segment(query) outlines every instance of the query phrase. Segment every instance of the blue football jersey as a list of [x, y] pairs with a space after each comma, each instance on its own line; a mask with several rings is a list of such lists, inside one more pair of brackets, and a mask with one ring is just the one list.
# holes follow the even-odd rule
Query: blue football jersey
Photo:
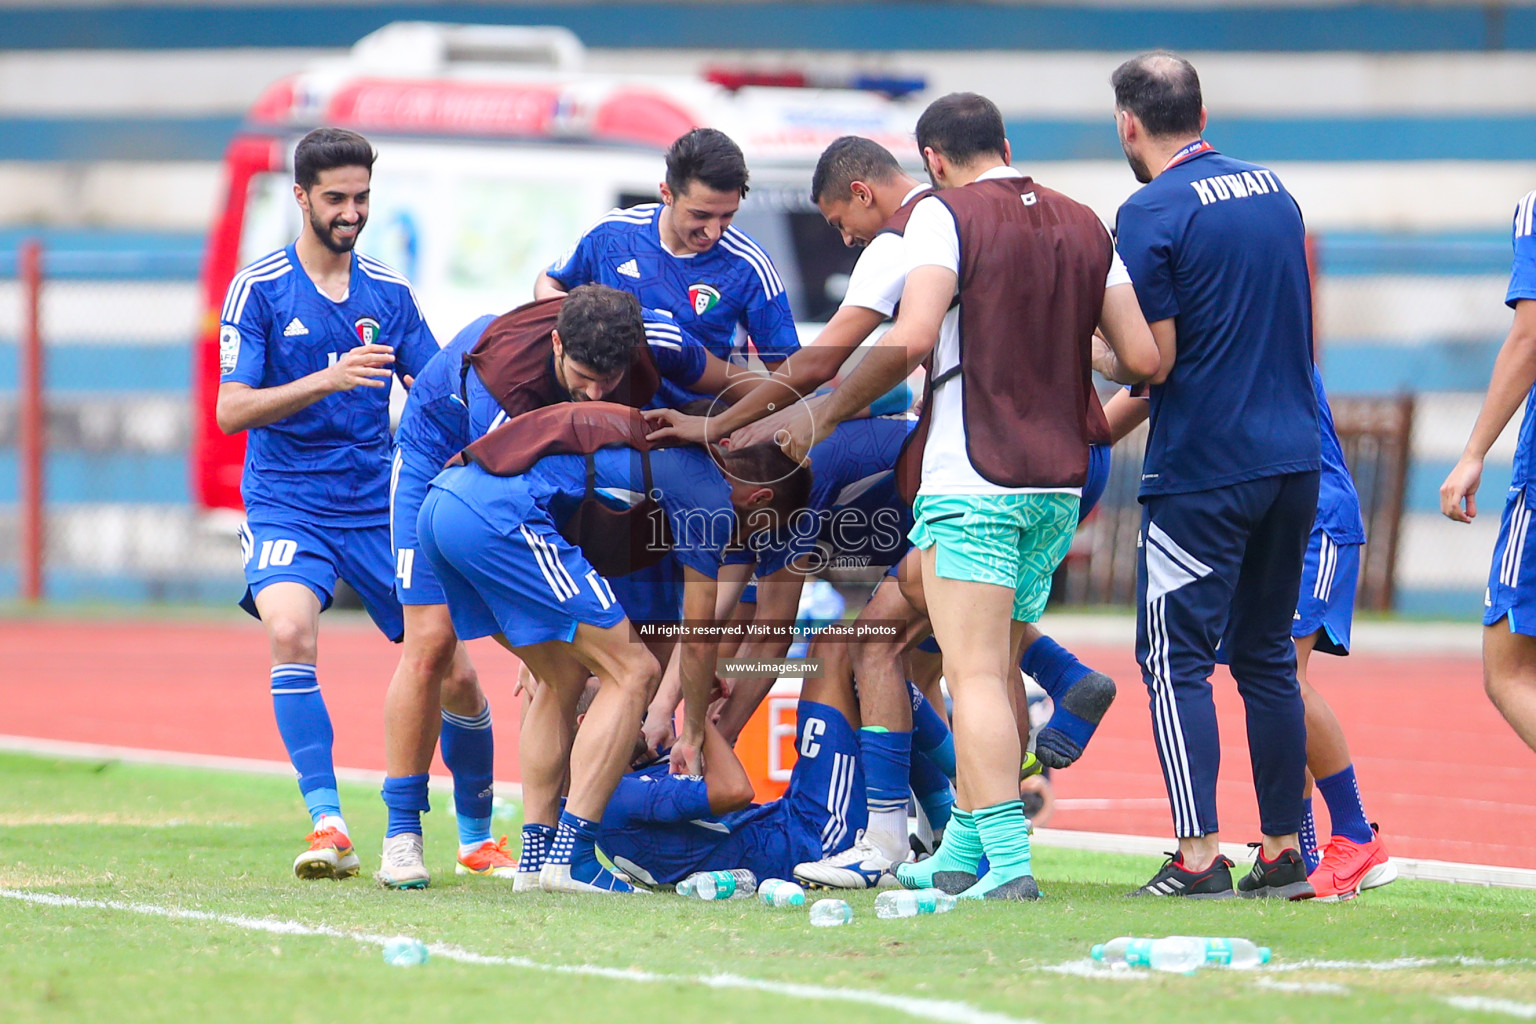
[[1315, 526], [1324, 529], [1337, 544], [1365, 543], [1365, 534], [1358, 493], [1342, 452], [1320, 372], [1314, 364], [1313, 379], [1319, 414], [1321, 449], [1321, 467], [1318, 505]]
[[[1513, 259], [1511, 276], [1506, 298], [1507, 305], [1514, 309], [1521, 300], [1536, 300], [1536, 234], [1533, 230], [1533, 210], [1536, 206], [1536, 190], [1524, 196], [1516, 208], [1513, 225]], [[1512, 485], [1525, 489], [1527, 503], [1536, 502], [1536, 386], [1527, 397], [1517, 442]]]
[[[355, 252], [347, 297], [338, 303], [320, 292], [299, 263], [293, 244], [246, 267], [232, 279], [221, 314], [220, 341], [221, 383], [237, 382], [257, 389], [280, 386], [323, 370], [361, 343], [377, 343], [394, 347], [394, 373], [416, 377], [438, 350], [407, 280], [384, 264]], [[388, 523], [391, 440], [389, 429], [389, 387], [359, 387], [330, 395], [271, 425], [249, 429], [241, 493], [248, 512], [301, 513], [308, 521], [337, 526], [374, 526]]]
[[[506, 418], [504, 412], [476, 375], [462, 376], [463, 358], [475, 347], [487, 326], [497, 318], [486, 314], [467, 325], [440, 351], [416, 378], [406, 402], [396, 436], [396, 443], [425, 453], [439, 466]], [[684, 386], [694, 384], [705, 371], [706, 351], [698, 341], [677, 328], [669, 316], [642, 309], [648, 345], [662, 377]], [[462, 396], [466, 390], [470, 396], [467, 405]]]
[[790, 840], [788, 805], [783, 801], [774, 801], [716, 817], [710, 813], [705, 781], [694, 777], [669, 775], [666, 763], [624, 775], [605, 808], [600, 824], [598, 844], [605, 854], [641, 865], [657, 882], [671, 884], [698, 870], [725, 870], [746, 867], [760, 878], [789, 876], [805, 849]]
[[1320, 449], [1317, 405], [1312, 383], [1311, 290], [1305, 255], [1305, 231], [1299, 208], [1273, 171], [1207, 150], [1178, 162], [1130, 197], [1118, 210], [1117, 242], [1148, 323], [1173, 318], [1177, 333], [1177, 358], [1166, 383], [1150, 387], [1150, 426], [1141, 486], [1142, 496], [1205, 490], [1274, 475], [1320, 469]]
[[[703, 253], [674, 256], [661, 242], [658, 223], [663, 204], [656, 203], [612, 211], [589, 230], [572, 249], [549, 267], [546, 273], [568, 288], [596, 282], [635, 294], [644, 307], [671, 312], [678, 326], [696, 337], [711, 352], [723, 359], [742, 361], [748, 337], [763, 360], [775, 364], [800, 348], [784, 285], [766, 252], [744, 233], [729, 226], [715, 246]], [[659, 398], [662, 404], [676, 406], [705, 396], [664, 380]]]
[[[724, 551], [734, 535], [735, 514], [730, 502], [730, 488], [709, 454], [701, 448], [690, 446], [655, 450], [650, 455], [654, 497], [667, 515], [673, 536], [672, 552], [678, 561], [712, 579], [717, 578]], [[444, 471], [431, 485], [451, 492], [492, 525], [509, 532], [532, 517], [546, 515], [558, 527], [563, 526], [586, 495], [586, 460], [582, 455], [548, 455], [523, 474], [511, 477], [494, 476], [476, 464]], [[614, 446], [595, 453], [596, 493], [619, 509], [635, 503], [643, 495], [644, 479], [639, 451]]]
[[407, 398], [396, 433], [396, 444], [419, 451], [429, 457], [433, 465], [440, 466], [472, 442], [468, 409], [461, 397], [462, 358], [475, 347], [487, 326], [497, 318], [493, 315], [484, 315], [472, 321], [457, 333], [451, 341], [429, 360], [427, 365], [415, 379]]
[[836, 566], [888, 565], [907, 548], [905, 541], [911, 526], [910, 511], [897, 493], [894, 469], [897, 457], [914, 423], [904, 418], [875, 417], [846, 421], [809, 451], [813, 484], [807, 509], [783, 529], [751, 539], [757, 554], [757, 576], [768, 576], [816, 547], [818, 540], [825, 543]]

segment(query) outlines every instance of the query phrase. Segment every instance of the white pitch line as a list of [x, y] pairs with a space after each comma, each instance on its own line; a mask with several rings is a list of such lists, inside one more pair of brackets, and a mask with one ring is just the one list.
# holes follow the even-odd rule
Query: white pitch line
[[[975, 1008], [960, 1002], [894, 995], [855, 989], [836, 989], [810, 985], [762, 980], [727, 974], [701, 975], [673, 975], [586, 964], [550, 964], [523, 958], [479, 954], [446, 944], [428, 944], [432, 956], [468, 964], [511, 967], [550, 973], [598, 977], [611, 980], [663, 984], [687, 984], [716, 989], [750, 990], [799, 999], [845, 1002], [887, 1008], [916, 1018], [948, 1024], [1040, 1024], [1030, 1019], [1012, 1017]], [[200, 921], [271, 934], [330, 937], [383, 947], [391, 937], [286, 921], [117, 901], [88, 900], [65, 895], [0, 889], [0, 897], [43, 906], [114, 910], [175, 920]]]
[[1254, 983], [1255, 987], [1273, 991], [1292, 993], [1329, 995], [1348, 995], [1351, 991], [1344, 985], [1328, 982], [1288, 982], [1267, 978], [1258, 978]]
[[1443, 1001], [1452, 1006], [1459, 1009], [1501, 1014], [1523, 1019], [1536, 1020], [1536, 1003], [1525, 1003], [1512, 1000], [1474, 996], [1472, 997], [1445, 997]]

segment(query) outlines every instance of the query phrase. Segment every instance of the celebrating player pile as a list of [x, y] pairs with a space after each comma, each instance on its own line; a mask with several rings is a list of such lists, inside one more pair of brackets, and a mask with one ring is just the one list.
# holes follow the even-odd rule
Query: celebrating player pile
[[[1198, 77], [1183, 58], [1154, 52], [1115, 71], [1116, 124], [1141, 190], [1120, 209], [1118, 243], [1094, 211], [1014, 170], [998, 107], [969, 92], [936, 99], [917, 121], [917, 153], [934, 187], [919, 183], [879, 144], [850, 135], [827, 147], [809, 184], [812, 201], [846, 244], [864, 247], [841, 307], [812, 344], [800, 349], [784, 286], [766, 251], [732, 224], [750, 177], [740, 149], [718, 130], [694, 129], [669, 147], [660, 203], [610, 211], [537, 279], [534, 302], [472, 322], [437, 352], [405, 280], [352, 248], [366, 219], [372, 149], [356, 134], [321, 128], [298, 146], [295, 197], [306, 217], [299, 240], [238, 274], [224, 308], [219, 425], [252, 432], [245, 472], [247, 602], [271, 637], [273, 706], [315, 826], [293, 869], [300, 878], [349, 877], [360, 869], [336, 796], [330, 727], [315, 675], [317, 622], [339, 575], [353, 584], [402, 657], [385, 699], [388, 822], [377, 881], [393, 890], [430, 884], [421, 826], [435, 745], [454, 777], [459, 873], [555, 892], [630, 894], [703, 870], [743, 868], [820, 887], [938, 886], [968, 899], [1037, 900], [1020, 764], [1067, 768], [1083, 755], [1116, 687], [1037, 629], [1056, 567], [1108, 480], [1109, 444], [1149, 417], [1137, 637], [1180, 849], [1138, 895], [1351, 897], [1396, 875], [1363, 809], [1341, 727], [1303, 673], [1311, 649], [1346, 654], [1361, 518], [1310, 353], [1310, 302], [1297, 208], [1272, 171], [1226, 159], [1205, 143]], [[759, 806], [732, 743], [776, 679], [763, 674], [717, 689], [717, 655], [782, 656], [805, 579], [831, 564], [886, 569], [856, 618], [895, 627], [815, 641], [825, 674], [802, 684], [794, 777], [783, 799]], [[1208, 688], [1218, 640], [1247, 704], [1265, 838], [1256, 867], [1236, 886], [1217, 846], [1214, 800], [1216, 735]], [[490, 707], [462, 641], [494, 636], [529, 672], [519, 748], [526, 814], [519, 854], [491, 836], [492, 748]], [[394, 371], [410, 389], [390, 466], [386, 382]], [[1321, 852], [1311, 829], [1308, 765], [1329, 808], [1334, 837]], [[1051, 720], [1031, 732], [1020, 669], [1054, 698]], [[905, 809], [918, 802], [929, 858], [913, 861]], [[740, 648], [715, 628], [728, 621], [761, 623]], [[925, 367], [920, 415], [908, 415], [906, 378]], [[1093, 372], [1123, 389], [1101, 408]], [[640, 623], [681, 624], [676, 633], [641, 636]]]

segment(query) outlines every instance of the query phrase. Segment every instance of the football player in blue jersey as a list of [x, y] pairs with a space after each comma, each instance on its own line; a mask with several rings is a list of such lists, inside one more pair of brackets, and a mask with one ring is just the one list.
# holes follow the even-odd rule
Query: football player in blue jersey
[[[420, 813], [428, 807], [428, 769], [440, 734], [444, 763], [453, 775], [460, 841], [456, 873], [513, 880], [517, 861], [490, 834], [493, 752], [490, 710], [463, 647], [456, 638], [443, 591], [428, 561], [417, 558], [416, 521], [430, 481], [464, 447], [506, 418], [506, 413], [475, 372], [464, 373], [464, 361], [495, 317], [482, 316], [469, 324], [416, 376], [397, 431], [391, 495], [391, 529], [396, 569], [395, 590], [404, 607], [405, 633], [403, 656], [385, 698], [386, 768], [383, 797], [390, 812], [378, 881], [394, 890], [425, 887], [431, 879], [423, 857]], [[669, 316], [640, 308], [634, 296], [598, 285], [579, 286], [561, 303], [555, 329], [538, 340], [550, 349], [551, 392], [580, 400], [604, 399], [620, 382], [641, 328], [657, 369], [664, 379], [714, 392], [724, 390], [737, 372], [677, 327]]]
[[796, 759], [788, 788], [780, 799], [756, 805], [751, 780], [728, 742], [713, 725], [707, 725], [703, 777], [672, 775], [664, 762], [624, 774], [602, 814], [598, 833], [599, 848], [630, 878], [648, 887], [674, 884], [696, 871], [749, 869], [760, 879], [790, 877], [797, 864], [834, 855], [846, 849], [866, 823], [858, 725], [858, 707], [846, 682], [828, 678], [805, 679], [797, 706]]
[[[645, 307], [671, 312], [677, 324], [722, 359], [739, 363], [745, 361], [743, 331], [765, 364], [772, 368], [800, 347], [784, 284], [766, 251], [731, 223], [748, 189], [748, 171], [739, 146], [715, 129], [699, 128], [677, 139], [667, 151], [665, 180], [660, 186], [662, 202], [611, 211], [539, 277], [534, 295], [541, 299], [594, 281], [634, 293]], [[675, 407], [708, 395], [664, 380], [657, 404]]]
[[1536, 382], [1536, 230], [1534, 226], [1535, 190], [1518, 202], [1513, 219], [1513, 264], [1505, 301], [1514, 311], [1513, 323], [1498, 355], [1484, 402], [1461, 457], [1440, 488], [1442, 513], [1456, 522], [1470, 522], [1477, 514], [1476, 499], [1486, 455], [1524, 400], [1526, 410], [1519, 430], [1511, 485], [1508, 489], [1485, 597], [1483, 648], [1484, 683], [1489, 698], [1526, 744], [1536, 751], [1536, 615], [1530, 615], [1536, 595], [1536, 557], [1526, 561], [1523, 556], [1534, 542], [1527, 529], [1536, 496], [1536, 400], [1531, 399]]
[[390, 478], [389, 379], [396, 372], [408, 384], [438, 349], [407, 281], [386, 265], [352, 250], [367, 219], [374, 152], [365, 138], [350, 131], [324, 127], [306, 134], [295, 151], [295, 198], [304, 216], [297, 242], [257, 260], [233, 277], [221, 315], [217, 422], [225, 433], [249, 431], [241, 489], [247, 515], [241, 538], [248, 587], [241, 606], [262, 620], [270, 640], [274, 712], [314, 826], [293, 866], [299, 878], [347, 878], [360, 867], [340, 811], [332, 757], [333, 731], [316, 676], [318, 616], [329, 605], [338, 576], [358, 590], [371, 617], [390, 640], [402, 639], [402, 612], [394, 593], [388, 519]]
[[[703, 625], [714, 621], [715, 583], [724, 549], [739, 532], [735, 502], [767, 485], [779, 493], [785, 509], [803, 502], [808, 479], [792, 465], [777, 465], [774, 477], [753, 469], [754, 453], [736, 452], [721, 456], [733, 476], [729, 484], [711, 454], [694, 446], [641, 453], [631, 447], [606, 446], [589, 456], [549, 453], [521, 472], [495, 476], [479, 460], [499, 443], [507, 450], [530, 451], [521, 432], [559, 420], [558, 406], [519, 416], [467, 450], [467, 463], [449, 467], [433, 481], [419, 516], [419, 546], [436, 571], [460, 639], [494, 635], [526, 664], [540, 683], [528, 715], [549, 724], [538, 736], [526, 734], [521, 748], [526, 820], [517, 888], [527, 880], [552, 891], [623, 892], [631, 888], [600, 865], [593, 850], [598, 822], [613, 787], [628, 763], [632, 736], [660, 672], [656, 660], [636, 638], [623, 608], [585, 554], [560, 532], [588, 498], [625, 509], [636, 494], [655, 499], [670, 528], [671, 548], [684, 569], [686, 618]], [[702, 748], [705, 704], [714, 672], [714, 642], [705, 634], [682, 644], [681, 667], [686, 709], [681, 748]], [[567, 726], [590, 673], [601, 683], [581, 736], [572, 743]], [[569, 764], [571, 797], [558, 815], [558, 795]]]

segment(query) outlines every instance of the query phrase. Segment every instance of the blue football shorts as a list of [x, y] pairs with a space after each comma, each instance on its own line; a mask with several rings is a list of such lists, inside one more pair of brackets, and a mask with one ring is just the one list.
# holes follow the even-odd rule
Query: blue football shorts
[[1484, 626], [1492, 626], [1507, 616], [1509, 631], [1536, 637], [1536, 552], [1529, 557], [1533, 540], [1529, 533], [1529, 525], [1532, 514], [1524, 487], [1514, 487], [1509, 490], [1493, 555], [1485, 598]]
[[464, 640], [502, 633], [514, 648], [555, 640], [570, 642], [582, 622], [605, 629], [625, 621], [625, 613], [611, 588], [576, 548], [564, 539], [546, 514], [497, 528], [455, 495], [436, 487], [428, 492], [419, 517], [417, 542], [421, 553], [430, 561], [444, 591], [457, 636]]
[[259, 619], [254, 597], [275, 582], [296, 582], [309, 588], [319, 600], [323, 611], [331, 605], [337, 578], [343, 579], [358, 592], [370, 617], [387, 638], [397, 643], [403, 636], [403, 614], [393, 587], [393, 560], [388, 526], [334, 527], [279, 518], [267, 509], [250, 517], [239, 529], [247, 588], [239, 606]]
[[847, 850], [867, 824], [865, 782], [859, 758], [859, 746], [856, 733], [841, 712], [829, 706], [801, 699], [797, 709], [797, 759], [783, 800], [795, 843], [804, 851], [801, 860], [816, 860]]
[[1314, 527], [1310, 536], [1291, 634], [1296, 639], [1319, 633], [1314, 650], [1342, 656], [1349, 653], [1351, 629], [1360, 564], [1361, 543], [1338, 544], [1323, 529]]
[[446, 596], [429, 560], [418, 556], [417, 523], [420, 510], [431, 481], [441, 470], [441, 466], [432, 464], [431, 458], [412, 448], [401, 446], [396, 448], [392, 470], [390, 496], [390, 535], [394, 556], [396, 596], [402, 605], [446, 605]]

